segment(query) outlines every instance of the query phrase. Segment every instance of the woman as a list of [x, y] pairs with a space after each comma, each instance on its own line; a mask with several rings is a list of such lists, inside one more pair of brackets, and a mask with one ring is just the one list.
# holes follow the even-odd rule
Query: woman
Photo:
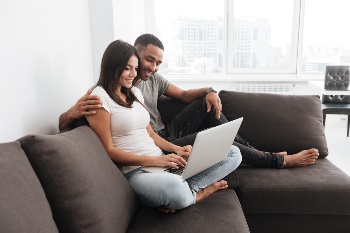
[[[129, 182], [143, 204], [153, 207], [157, 207], [164, 212], [173, 212], [177, 209], [181, 209], [202, 200], [218, 190], [227, 188], [227, 182], [221, 179], [237, 168], [241, 161], [241, 155], [237, 147], [232, 146], [226, 159], [210, 168], [184, 181], [177, 175], [166, 173], [145, 173], [139, 167], [144, 166], [171, 167], [176, 168], [185, 166], [187, 158], [191, 150], [191, 146], [179, 147], [163, 139], [154, 132], [149, 124], [150, 120], [149, 114], [143, 105], [143, 97], [139, 89], [132, 86], [138, 81], [137, 70], [141, 67], [138, 52], [133, 46], [118, 39], [109, 45], [103, 55], [99, 80], [93, 94], [98, 95], [103, 103], [102, 108], [96, 110], [96, 114], [87, 117], [91, 127], [99, 137], [111, 159], [120, 169]], [[163, 151], [174, 152], [165, 155]]]

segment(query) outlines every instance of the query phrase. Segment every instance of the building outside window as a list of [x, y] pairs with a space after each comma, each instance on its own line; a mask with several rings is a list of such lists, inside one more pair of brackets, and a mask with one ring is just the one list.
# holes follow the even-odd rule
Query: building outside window
[[349, 15], [348, 10], [350, 6], [350, 1], [342, 0], [327, 0], [323, 1], [311, 0], [306, 0], [305, 2], [304, 25], [303, 32], [302, 55], [300, 61], [300, 72], [305, 74], [324, 73], [326, 65], [350, 65], [350, 37], [349, 28], [347, 24]]
[[[175, 1], [153, 0], [130, 0], [134, 5], [127, 13], [138, 12], [130, 18], [140, 18], [129, 29], [138, 35], [146, 32], [156, 34], [163, 42], [165, 47], [164, 60], [160, 72], [165, 75], [199, 75], [203, 78], [216, 76], [226, 77], [232, 74], [263, 74], [302, 75], [323, 74], [327, 65], [350, 65], [350, 33], [346, 26], [348, 15], [346, 11], [350, 6], [350, 1], [344, 0], [263, 0], [179, 0]], [[138, 32], [134, 32], [136, 27], [140, 27], [140, 22], [147, 26]], [[144, 15], [134, 9], [136, 5], [144, 9]], [[123, 1], [114, 0], [118, 3]]]
[[156, 33], [162, 40], [165, 46], [165, 60], [161, 68], [163, 73], [172, 74], [196, 74], [219, 73], [223, 72], [225, 59], [224, 48], [224, 31], [225, 21], [224, 12], [225, 0], [219, 0], [214, 1], [210, 0], [196, 0], [190, 1], [186, 0], [170, 1], [154, 0], [155, 14], [155, 25]]

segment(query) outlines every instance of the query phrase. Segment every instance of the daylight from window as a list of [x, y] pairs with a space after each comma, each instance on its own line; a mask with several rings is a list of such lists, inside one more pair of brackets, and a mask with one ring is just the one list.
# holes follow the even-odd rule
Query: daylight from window
[[161, 70], [163, 74], [213, 74], [236, 73], [270, 73], [301, 74], [323, 74], [327, 65], [350, 65], [350, 33], [344, 25], [348, 20], [347, 10], [350, 5], [350, 1], [344, 0], [283, 0], [236, 0], [232, 1], [218, 0], [179, 0], [175, 1], [153, 0], [154, 12], [154, 32], [163, 42], [165, 47], [164, 60]]
[[305, 3], [305, 14], [303, 35], [302, 58], [301, 73], [324, 73], [326, 65], [350, 65], [350, 34], [348, 22], [349, 22], [349, 13], [350, 1], [342, 0], [323, 1], [315, 0], [307, 0]]
[[292, 66], [292, 54], [293, 4], [293, 0], [287, 0], [283, 1], [277, 0], [266, 0], [262, 1], [250, 0], [236, 0], [234, 3], [234, 9], [233, 14], [234, 18], [233, 25], [229, 25], [229, 30], [232, 30], [233, 36], [228, 43], [233, 43], [233, 57], [233, 61], [229, 66], [233, 68], [243, 69], [260, 68], [265, 69], [284, 68], [288, 68]]
[[157, 35], [162, 38], [165, 48], [165, 56], [163, 64], [161, 68], [163, 73], [172, 74], [179, 74], [183, 73], [192, 74], [217, 73], [223, 72], [224, 54], [224, 0], [218, 0], [214, 1], [210, 0], [180, 0], [174, 1], [154, 0], [155, 12], [155, 18]]

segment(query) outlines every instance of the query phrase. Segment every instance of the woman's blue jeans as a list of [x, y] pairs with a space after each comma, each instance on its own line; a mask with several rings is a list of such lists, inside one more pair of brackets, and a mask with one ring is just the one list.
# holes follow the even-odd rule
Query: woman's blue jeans
[[160, 207], [160, 206], [171, 209], [181, 209], [196, 203], [196, 194], [199, 190], [203, 189], [220, 180], [236, 169], [241, 162], [242, 158], [239, 150], [236, 146], [232, 146], [225, 160], [211, 167], [184, 181], [181, 176], [169, 173], [152, 173], [144, 172], [139, 169], [124, 174], [133, 189], [136, 193], [143, 204], [152, 207]]

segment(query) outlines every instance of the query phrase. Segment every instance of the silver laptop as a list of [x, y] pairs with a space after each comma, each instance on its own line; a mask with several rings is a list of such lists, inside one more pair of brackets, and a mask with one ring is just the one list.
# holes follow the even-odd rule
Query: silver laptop
[[[178, 174], [185, 180], [214, 165], [222, 161], [227, 157], [228, 153], [243, 120], [243, 116], [242, 118], [237, 119], [215, 127], [199, 132], [196, 137], [189, 157], [186, 166], [183, 170], [182, 174]], [[142, 170], [146, 172], [168, 172], [175, 173], [177, 169], [173, 169], [157, 167], [143, 167]]]

